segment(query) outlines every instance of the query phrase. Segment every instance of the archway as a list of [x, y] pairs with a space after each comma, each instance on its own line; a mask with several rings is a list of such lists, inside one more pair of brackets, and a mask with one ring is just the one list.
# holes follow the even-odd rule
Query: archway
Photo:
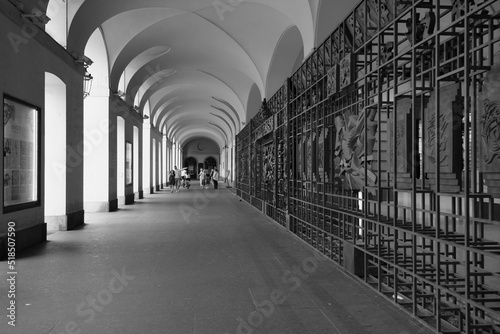
[[[147, 190], [147, 193], [151, 193], [152, 181], [152, 175], [151, 170], [152, 166], [151, 159], [152, 155], [151, 136], [151, 126], [150, 122], [143, 122], [142, 141], [142, 162], [143, 166], [142, 171], [142, 180], [143, 190]], [[150, 106], [149, 101], [147, 101], [143, 108], [144, 115], [147, 115], [149, 119], [150, 111]]]
[[134, 194], [140, 198], [140, 190], [141, 190], [139, 186], [140, 182], [140, 178], [139, 180], [140, 174], [139, 170], [140, 168], [140, 145], [139, 128], [136, 126], [134, 126], [133, 131], [133, 174], [133, 188]]
[[117, 116], [117, 190], [118, 202], [121, 206], [125, 204], [125, 186], [126, 182], [125, 175], [125, 120], [121, 116]]
[[209, 156], [211, 157], [207, 157], [204, 162], [204, 168], [210, 172], [215, 167], [217, 167], [217, 160], [213, 157]]
[[184, 162], [184, 166], [182, 167], [187, 167], [187, 171], [188, 173], [191, 177], [191, 179], [197, 179], [198, 173], [198, 163], [196, 158], [192, 157], [188, 157]]
[[152, 143], [152, 156], [151, 163], [152, 161], [151, 168], [151, 180], [152, 182], [151, 189], [150, 193], [154, 193], [157, 189], [156, 190], [157, 179], [156, 175], [157, 171], [157, 143], [155, 138], [153, 138]]
[[109, 95], [108, 64], [108, 58], [104, 39], [100, 29], [96, 29], [86, 45], [85, 52], [94, 62], [89, 69], [95, 79], [89, 96], [84, 99], [84, 149], [86, 153], [84, 161], [84, 208], [86, 212], [106, 212], [116, 210], [116, 203], [115, 190], [114, 186], [110, 186], [110, 169], [115, 169], [115, 166], [110, 165], [110, 138], [114, 133], [110, 126], [113, 122], [111, 121]]
[[[45, 136], [45, 170], [44, 203], [45, 219], [48, 231], [61, 230], [67, 230], [66, 190], [67, 188], [67, 174], [72, 171], [67, 167], [66, 146], [66, 86], [64, 82], [52, 73], [45, 73], [45, 126], [44, 130]], [[79, 160], [83, 157], [78, 156]]]

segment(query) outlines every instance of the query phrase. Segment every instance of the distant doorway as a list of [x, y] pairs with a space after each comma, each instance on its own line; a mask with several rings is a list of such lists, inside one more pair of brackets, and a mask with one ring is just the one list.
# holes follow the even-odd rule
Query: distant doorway
[[215, 158], [211, 157], [207, 157], [205, 160], [204, 167], [206, 170], [207, 168], [209, 172], [215, 167], [217, 166], [217, 162]]
[[184, 166], [182, 167], [187, 167], [187, 171], [191, 178], [192, 179], [197, 179], [198, 173], [198, 165], [197, 160], [193, 157], [188, 157], [184, 162]]

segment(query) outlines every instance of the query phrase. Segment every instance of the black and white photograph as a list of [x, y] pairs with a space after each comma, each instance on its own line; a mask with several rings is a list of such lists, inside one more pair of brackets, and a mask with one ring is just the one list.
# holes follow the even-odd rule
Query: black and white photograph
[[0, 334], [500, 334], [500, 0], [0, 0], [0, 85], [3, 125], [0, 129], [2, 189], [0, 199]]

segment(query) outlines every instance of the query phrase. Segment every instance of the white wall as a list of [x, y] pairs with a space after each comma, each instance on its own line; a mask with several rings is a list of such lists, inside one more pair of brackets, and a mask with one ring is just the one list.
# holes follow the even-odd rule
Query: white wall
[[138, 193], [139, 191], [139, 185], [140, 181], [139, 177], [140, 167], [140, 156], [139, 152], [142, 148], [140, 147], [139, 134], [139, 130], [137, 126], [133, 126], [133, 137], [134, 135], [133, 142], [133, 189], [134, 193]]
[[151, 125], [148, 123], [143, 125], [143, 161], [142, 159], [143, 165], [143, 188], [148, 194], [150, 191], [150, 187], [152, 186], [151, 165]]
[[152, 165], [152, 181], [151, 186], [155, 189], [156, 189], [157, 179], [156, 170], [157, 172], [157, 142], [155, 138], [153, 138], [152, 141], [152, 161], [151, 159]]
[[66, 85], [56, 76], [50, 73], [46, 73], [45, 76], [45, 145], [45, 189], [44, 193], [45, 199], [45, 219], [48, 225], [48, 230], [66, 230], [67, 221], [66, 214], [66, 176], [67, 172], [66, 149]]
[[84, 101], [84, 144], [86, 153], [84, 158], [84, 190], [85, 212], [107, 212], [111, 209], [109, 203], [110, 195], [109, 177], [110, 163], [109, 153], [110, 147], [110, 137], [109, 87], [108, 62], [106, 48], [103, 37], [100, 30], [96, 29], [86, 45], [85, 52], [94, 62], [88, 70], [94, 77], [90, 94]]
[[119, 204], [125, 204], [125, 142], [125, 120], [121, 116], [117, 116], [117, 193]]

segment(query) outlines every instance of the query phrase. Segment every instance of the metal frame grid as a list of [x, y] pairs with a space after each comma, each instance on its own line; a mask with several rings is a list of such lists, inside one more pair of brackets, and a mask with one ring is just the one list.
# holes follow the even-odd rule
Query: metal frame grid
[[[500, 56], [500, 0], [429, 0], [425, 1], [367, 0], [361, 2], [288, 80], [269, 102], [265, 101], [257, 117], [237, 136], [238, 194], [250, 203], [264, 203], [259, 209], [317, 249], [381, 294], [439, 333], [500, 333]], [[266, 171], [261, 159], [263, 145], [273, 143], [276, 154], [272, 168], [274, 184], [263, 183], [260, 173]], [[259, 181], [261, 192], [255, 187]]]

